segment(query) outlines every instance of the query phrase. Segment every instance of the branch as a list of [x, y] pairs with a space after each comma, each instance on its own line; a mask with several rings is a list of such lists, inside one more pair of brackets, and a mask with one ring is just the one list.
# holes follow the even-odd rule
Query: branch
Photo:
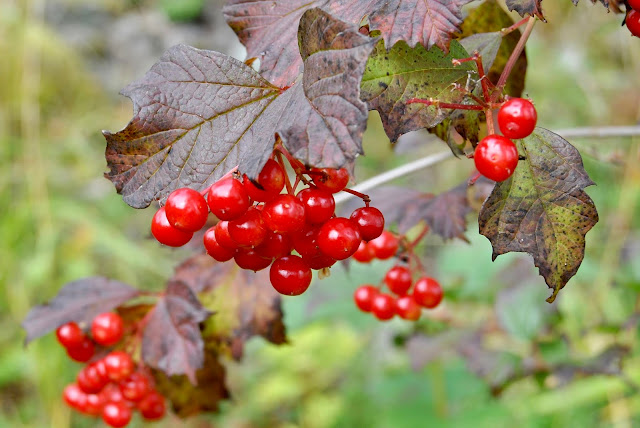
[[624, 137], [640, 136], [640, 125], [636, 125], [634, 126], [614, 126], [574, 128], [562, 129], [553, 132], [565, 138], [601, 138]]

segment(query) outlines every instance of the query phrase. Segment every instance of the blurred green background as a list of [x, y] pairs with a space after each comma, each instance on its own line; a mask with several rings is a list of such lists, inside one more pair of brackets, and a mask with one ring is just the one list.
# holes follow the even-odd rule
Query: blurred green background
[[[571, 139], [582, 152], [586, 169], [598, 186], [587, 189], [599, 209], [600, 222], [587, 237], [587, 254], [581, 269], [552, 306], [543, 301], [549, 293], [526, 255], [506, 255], [491, 263], [491, 248], [472, 217], [467, 235], [471, 244], [426, 239], [426, 264], [445, 287], [446, 301], [442, 308], [415, 325], [396, 320], [383, 324], [356, 311], [350, 296], [358, 284], [379, 281], [390, 264], [384, 262], [345, 271], [335, 267], [330, 278], [316, 282], [305, 296], [284, 299], [291, 346], [273, 347], [258, 339], [250, 340], [243, 363], [227, 362], [233, 401], [225, 404], [220, 415], [202, 415], [183, 422], [170, 416], [157, 426], [322, 428], [337, 427], [411, 428], [433, 426], [456, 427], [640, 427], [640, 352], [638, 292], [640, 288], [640, 138]], [[99, 427], [102, 422], [73, 413], [62, 404], [61, 391], [74, 377], [80, 365], [70, 362], [51, 334], [24, 348], [20, 324], [30, 307], [53, 297], [64, 283], [84, 276], [104, 275], [147, 289], [160, 289], [182, 256], [149, 240], [148, 226], [153, 209], [137, 211], [126, 206], [105, 178], [103, 129], [120, 130], [131, 116], [131, 104], [116, 92], [146, 71], [167, 47], [180, 42], [242, 56], [242, 50], [221, 18], [220, 2], [120, 0], [1, 0], [0, 17], [0, 427]], [[550, 129], [635, 124], [640, 120], [640, 42], [619, 26], [623, 18], [585, 0], [575, 9], [569, 0], [543, 2], [549, 24], [538, 24], [528, 45], [529, 65], [526, 94], [537, 103], [540, 125]], [[375, 113], [365, 136], [366, 157], [358, 162], [359, 181], [422, 155], [443, 150], [442, 143], [428, 142], [394, 157]], [[471, 162], [452, 159], [400, 181], [428, 192], [444, 191], [469, 177]], [[136, 418], [131, 426], [144, 425]]]

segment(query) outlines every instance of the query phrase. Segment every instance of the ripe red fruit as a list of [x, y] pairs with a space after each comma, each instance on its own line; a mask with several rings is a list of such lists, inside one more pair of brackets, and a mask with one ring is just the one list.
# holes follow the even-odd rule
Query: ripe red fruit
[[391, 296], [387, 294], [383, 293], [379, 293], [373, 297], [371, 307], [371, 311], [379, 320], [384, 321], [389, 320], [394, 317], [395, 313], [395, 299]]
[[106, 372], [106, 368], [103, 361], [101, 359], [100, 361], [90, 364], [84, 367], [78, 372], [77, 379], [77, 384], [84, 393], [93, 394], [100, 392], [109, 382], [109, 378]]
[[104, 361], [108, 377], [112, 380], [118, 382], [128, 377], [134, 370], [134, 363], [130, 355], [122, 351], [113, 351], [104, 357]]
[[389, 270], [386, 274], [384, 280], [389, 290], [398, 295], [403, 295], [411, 288], [412, 282], [412, 278], [411, 271], [407, 267], [403, 266], [396, 265]]
[[297, 256], [292, 255], [279, 258], [273, 262], [270, 271], [270, 279], [273, 286], [279, 293], [292, 296], [304, 293], [308, 288], [312, 279], [312, 274], [311, 269], [303, 259]]
[[435, 279], [427, 277], [422, 277], [415, 283], [413, 291], [413, 297], [418, 304], [426, 308], [436, 308], [443, 299], [443, 291], [439, 283]]
[[117, 384], [113, 383], [108, 383], [104, 388], [104, 389], [98, 394], [102, 396], [105, 403], [110, 402], [123, 402], [128, 405], [129, 404], [124, 398], [120, 389]]
[[415, 321], [419, 319], [421, 315], [421, 307], [415, 300], [412, 296], [401, 296], [395, 301], [396, 307], [396, 313], [402, 318], [408, 320]]
[[123, 397], [127, 400], [135, 402], [142, 400], [150, 390], [149, 380], [145, 375], [139, 372], [134, 372], [124, 380], [120, 381], [118, 385]]
[[155, 391], [150, 391], [138, 404], [138, 408], [143, 417], [148, 420], [155, 420], [159, 419], [163, 417], [165, 413], [165, 401], [162, 395]]
[[110, 426], [116, 428], [120, 428], [126, 426], [130, 422], [132, 415], [131, 409], [125, 403], [119, 402], [110, 402], [105, 404], [102, 410], [102, 418], [105, 423]]
[[180, 247], [189, 242], [194, 233], [181, 231], [170, 224], [166, 216], [165, 207], [161, 207], [155, 214], [152, 220], [151, 227], [151, 231], [154, 237], [162, 244], [173, 247]]
[[77, 384], [73, 383], [66, 386], [63, 391], [63, 399], [71, 408], [78, 409], [85, 406], [86, 401], [86, 393], [81, 390]]
[[336, 260], [320, 252], [316, 255], [311, 257], [303, 257], [303, 260], [307, 263], [310, 268], [315, 270], [319, 270], [330, 267], [337, 262]]
[[336, 260], [343, 260], [354, 254], [357, 250], [361, 241], [361, 237], [359, 229], [356, 223], [347, 218], [337, 217], [329, 220], [321, 227], [318, 233], [318, 246], [323, 253]]
[[362, 240], [357, 250], [353, 255], [353, 258], [357, 261], [363, 263], [367, 263], [374, 259], [375, 255], [373, 249], [369, 246], [367, 242], [363, 241]]
[[85, 336], [80, 344], [76, 346], [66, 348], [67, 353], [69, 357], [75, 361], [80, 362], [86, 362], [90, 360], [93, 356], [95, 352], [95, 348], [94, 343], [91, 339]]
[[217, 242], [216, 237], [216, 228], [215, 226], [208, 229], [205, 233], [203, 237], [203, 243], [206, 250], [209, 255], [215, 260], [220, 262], [224, 262], [229, 260], [234, 257], [235, 251], [224, 247]]
[[399, 245], [398, 239], [389, 231], [385, 230], [379, 237], [369, 241], [368, 245], [372, 248], [376, 258], [383, 260], [393, 257], [396, 253], [398, 249]]
[[375, 286], [371, 285], [362, 285], [355, 290], [354, 296], [354, 300], [357, 306], [361, 311], [366, 312], [370, 312], [372, 307], [374, 297], [379, 294], [379, 290]]
[[530, 135], [535, 128], [537, 120], [537, 113], [535, 107], [529, 100], [521, 98], [512, 98], [503, 104], [500, 108], [498, 114], [498, 124], [502, 133], [506, 138], [513, 139], [521, 139]]
[[335, 210], [335, 199], [331, 193], [317, 188], [307, 188], [300, 191], [297, 195], [298, 200], [304, 205], [306, 218], [306, 222], [309, 224], [322, 224], [331, 218]]
[[292, 235], [292, 240], [295, 250], [304, 258], [311, 258], [321, 254], [318, 244], [318, 234], [320, 229], [318, 226], [306, 225], [302, 230]]
[[274, 232], [284, 234], [296, 231], [303, 227], [305, 223], [305, 207], [298, 199], [293, 196], [288, 194], [284, 194], [266, 203], [262, 212], [263, 217], [266, 227]]
[[289, 235], [285, 235], [274, 233], [267, 233], [266, 237], [260, 245], [255, 248], [256, 253], [260, 256], [264, 258], [272, 259], [284, 256], [290, 254], [293, 248], [293, 243], [291, 238]]
[[358, 226], [361, 234], [362, 240], [369, 241], [380, 236], [384, 229], [384, 225], [385, 223], [383, 214], [375, 207], [362, 207], [353, 211], [350, 217]]
[[223, 247], [232, 250], [236, 250], [239, 246], [230, 236], [228, 227], [230, 222], [226, 221], [220, 221], [215, 227], [215, 235], [217, 243]]
[[195, 232], [201, 229], [205, 224], [209, 214], [207, 202], [199, 192], [190, 188], [181, 188], [172, 192], [169, 196], [165, 205], [166, 215], [169, 222], [173, 227], [186, 232]]
[[474, 156], [475, 165], [480, 174], [494, 181], [503, 181], [509, 178], [514, 172], [518, 162], [519, 155], [516, 145], [509, 139], [505, 137], [497, 135], [489, 135], [482, 140], [475, 149]]
[[92, 320], [91, 331], [93, 339], [96, 343], [105, 346], [111, 346], [117, 343], [122, 337], [124, 330], [123, 320], [118, 314], [111, 312], [107, 312], [98, 315]]
[[261, 257], [254, 249], [248, 248], [241, 248], [237, 250], [234, 256], [234, 261], [240, 268], [248, 270], [252, 270], [256, 272], [266, 268], [270, 265], [272, 260], [268, 258]]
[[267, 192], [275, 194], [279, 194], [285, 186], [285, 172], [279, 163], [272, 159], [269, 159], [264, 166], [258, 176], [258, 182], [264, 189]]
[[105, 404], [106, 403], [103, 396], [99, 394], [86, 394], [86, 401], [82, 407], [78, 410], [84, 413], [95, 416], [100, 415]]
[[329, 168], [314, 168], [310, 171], [314, 174], [311, 175], [314, 183], [319, 189], [332, 193], [337, 193], [344, 189], [347, 185], [349, 181], [349, 172], [344, 168], [337, 169]]
[[264, 225], [262, 214], [257, 208], [252, 208], [239, 218], [229, 222], [228, 227], [230, 238], [242, 247], [251, 247], [259, 245], [264, 239], [266, 237], [267, 231]]
[[66, 348], [75, 347], [79, 346], [85, 338], [85, 334], [75, 322], [69, 322], [59, 327], [56, 331], [56, 336], [58, 341], [62, 346]]
[[212, 185], [208, 193], [207, 200], [210, 211], [221, 220], [233, 220], [242, 216], [248, 210], [250, 203], [247, 193], [243, 185], [240, 181], [233, 178], [226, 178]]
[[626, 16], [626, 25], [629, 30], [631, 34], [637, 37], [640, 37], [640, 9], [635, 9], [635, 8], [629, 12]]
[[261, 188], [259, 184], [257, 185], [245, 174], [243, 177], [243, 184], [246, 191], [249, 197], [252, 201], [265, 202], [270, 201], [278, 195], [277, 193], [270, 193]]
[[640, 11], [640, 0], [628, 0], [628, 3], [631, 8], [637, 11]]

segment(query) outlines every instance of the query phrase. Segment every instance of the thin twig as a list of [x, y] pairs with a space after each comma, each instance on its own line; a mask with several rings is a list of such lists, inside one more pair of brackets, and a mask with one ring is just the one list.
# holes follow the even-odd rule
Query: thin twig
[[526, 27], [518, 43], [512, 52], [510, 57], [502, 73], [496, 86], [496, 89], [493, 95], [494, 101], [501, 95], [511, 71], [515, 65], [523, 50], [537, 20], [537, 17], [530, 17]]

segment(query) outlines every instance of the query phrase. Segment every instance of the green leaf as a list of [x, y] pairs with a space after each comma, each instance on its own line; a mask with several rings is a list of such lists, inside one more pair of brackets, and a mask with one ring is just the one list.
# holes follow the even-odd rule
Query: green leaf
[[517, 141], [519, 151], [526, 159], [520, 161], [512, 177], [497, 184], [479, 213], [479, 232], [491, 241], [493, 248], [493, 260], [499, 255], [510, 252], [525, 252], [533, 256], [535, 264], [553, 293], [546, 301], [553, 302], [557, 294], [577, 271], [584, 257], [585, 235], [598, 222], [598, 213], [593, 202], [583, 189], [593, 184], [583, 167], [581, 156], [576, 149], [560, 136], [542, 128], [536, 128], [535, 132], [525, 139]]

